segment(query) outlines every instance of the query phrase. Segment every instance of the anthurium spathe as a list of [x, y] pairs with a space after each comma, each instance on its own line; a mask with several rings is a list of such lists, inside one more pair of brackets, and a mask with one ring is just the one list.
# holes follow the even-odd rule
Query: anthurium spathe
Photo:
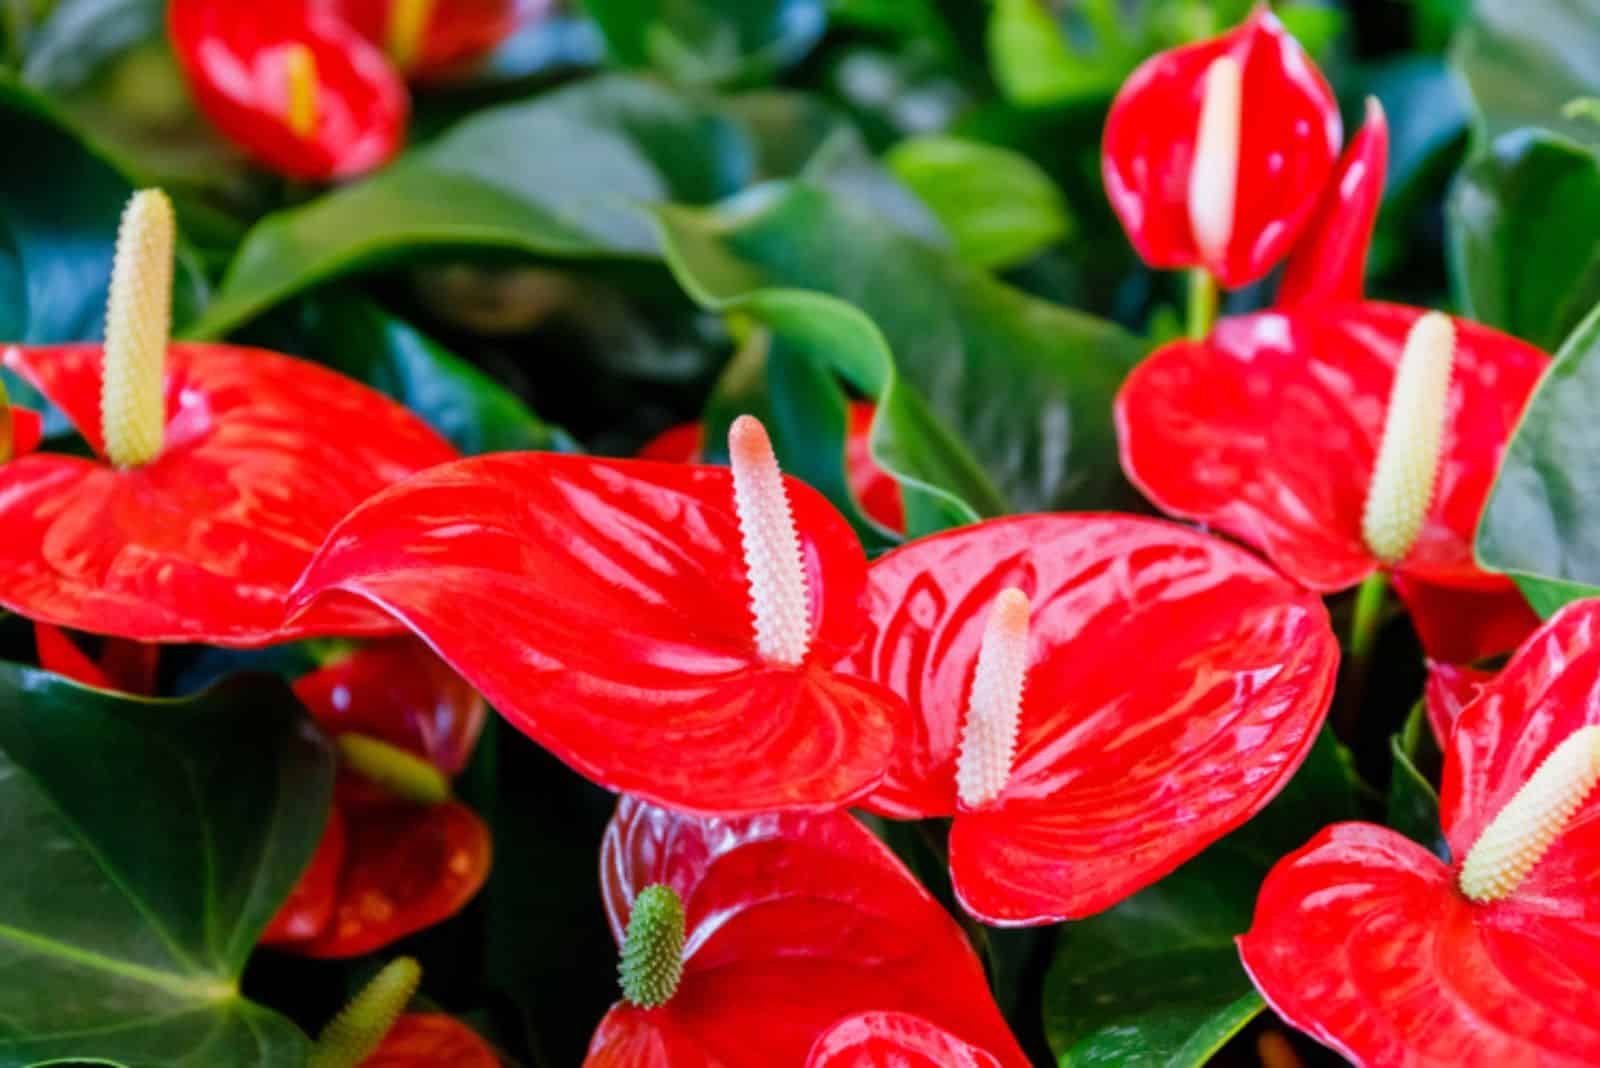
[[319, 366], [271, 352], [234, 346], [167, 343], [174, 231], [171, 206], [158, 191], [136, 194], [119, 237], [105, 344], [4, 348], [0, 362], [45, 394], [84, 436], [93, 458], [36, 452], [0, 466], [0, 606], [36, 621], [136, 641], [253, 646], [317, 634], [380, 634], [397, 630], [389, 618], [365, 605], [333, 603], [284, 625], [285, 596], [333, 524], [366, 497], [401, 478], [457, 455], [447, 443], [407, 410], [376, 392]]
[[1260, 279], [1286, 254], [1316, 206], [1334, 166], [1342, 134], [1337, 103], [1323, 76], [1264, 3], [1244, 23], [1220, 37], [1164, 52], [1149, 59], [1128, 78], [1111, 106], [1103, 138], [1102, 167], [1106, 191], [1135, 248], [1147, 263], [1162, 268], [1203, 267], [1229, 289]]
[[6, 406], [3, 394], [3, 386], [0, 386], [0, 441], [0, 463], [26, 455], [37, 448], [42, 438], [42, 420], [38, 413], [20, 407]]
[[550, 0], [315, 0], [340, 17], [371, 42], [382, 49], [405, 78], [424, 82], [447, 76], [491, 52], [525, 21], [541, 16], [550, 6]]
[[498, 1068], [502, 1062], [488, 1044], [467, 1026], [447, 1015], [436, 1013], [408, 1013], [398, 1019], [377, 1050], [361, 1062], [360, 1068]]
[[839, 1022], [818, 1038], [806, 1063], [806, 1068], [1000, 1068], [1000, 1061], [925, 1019], [908, 1013], [872, 1012], [851, 1017]]
[[350, 177], [376, 169], [398, 152], [405, 138], [410, 101], [405, 86], [382, 53], [336, 15], [312, 0], [275, 0], [269, 3], [217, 3], [212, 0], [172, 0], [167, 19], [173, 48], [200, 109], [231, 141], [263, 165], [289, 177], [317, 182]]
[[476, 895], [488, 873], [491, 853], [488, 831], [474, 812], [449, 796], [449, 780], [465, 766], [486, 717], [481, 697], [418, 642], [406, 637], [373, 644], [296, 681], [295, 692], [336, 745], [342, 760], [329, 826], [310, 866], [263, 936], [263, 943], [313, 957], [349, 957], [369, 952], [453, 916]]
[[1288, 781], [1312, 745], [1331, 699], [1339, 651], [1322, 604], [1250, 554], [1221, 540], [1167, 522], [1126, 516], [1084, 514], [1024, 516], [993, 520], [920, 540], [877, 559], [869, 570], [872, 633], [847, 665], [905, 694], [914, 712], [882, 785], [863, 804], [893, 818], [954, 817], [948, 844], [956, 897], [972, 915], [999, 926], [1039, 924], [1096, 913], [1155, 881], [1254, 814]]
[[314, 612], [327, 592], [362, 597], [392, 613], [432, 646], [504, 716], [582, 774], [609, 788], [703, 815], [838, 807], [863, 797], [878, 782], [905, 716], [903, 702], [883, 687], [832, 669], [864, 628], [865, 553], [844, 519], [815, 490], [779, 474], [769, 440], [757, 420], [741, 416], [729, 434], [733, 469], [530, 453], [479, 457], [434, 469], [370, 499], [334, 531], [301, 582], [297, 603]]
[[625, 997], [602, 1020], [590, 1046], [585, 1068], [766, 1068], [803, 1065], [819, 1038], [842, 1019], [864, 1012], [911, 1013], [990, 1054], [989, 1063], [1023, 1068], [1027, 1063], [989, 994], [982, 967], [959, 928], [884, 846], [848, 814], [776, 814], [736, 820], [697, 820], [624, 797], [607, 831], [602, 852], [601, 880], [606, 910], [623, 956], [621, 975]]
[[1358, 823], [1336, 824], [1276, 866], [1261, 889], [1252, 929], [1238, 941], [1245, 966], [1267, 1000], [1284, 1019], [1361, 1064], [1407, 1066], [1466, 1064], [1576, 1066], [1600, 1062], [1600, 799], [1593, 788], [1600, 777], [1600, 601], [1569, 605], [1532, 636], [1460, 715], [1446, 747], [1440, 816], [1452, 859], [1447, 863], [1393, 830]]

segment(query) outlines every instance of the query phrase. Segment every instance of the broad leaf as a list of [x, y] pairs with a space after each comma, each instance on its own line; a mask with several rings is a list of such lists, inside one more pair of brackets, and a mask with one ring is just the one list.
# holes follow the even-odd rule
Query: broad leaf
[[613, 60], [627, 67], [652, 67], [675, 82], [688, 85], [709, 85], [748, 81], [769, 75], [803, 57], [821, 36], [827, 21], [824, 0], [584, 0], [584, 7], [600, 26]]
[[1568, 101], [1600, 92], [1600, 13], [1593, 0], [1541, 0], [1537, 3], [1506, 3], [1495, 0], [1476, 0], [1472, 16], [1456, 39], [1452, 60], [1471, 95], [1479, 129], [1489, 140], [1523, 126], [1542, 126], [1600, 148], [1600, 127], [1585, 119], [1564, 117], [1561, 110]]
[[1600, 395], [1600, 308], [1595, 308], [1566, 341], [1532, 397], [1505, 454], [1477, 532], [1476, 553], [1483, 567], [1512, 574], [1539, 614], [1548, 616], [1567, 601], [1600, 594], [1600, 420], [1595, 419], [1594, 398]]
[[292, 1068], [304, 1063], [308, 1041], [290, 1021], [240, 996], [238, 978], [259, 936], [311, 856], [323, 829], [332, 788], [333, 756], [284, 685], [265, 677], [240, 678], [185, 701], [140, 701], [88, 689], [33, 669], [0, 664], [0, 847], [20, 875], [0, 882], [0, 1063], [15, 1068], [56, 1058], [111, 1059], [121, 1064], [196, 1068], [225, 1063]]
[[1387, 824], [1427, 848], [1448, 863], [1449, 851], [1444, 839], [1440, 818], [1439, 794], [1419, 766], [1424, 763], [1437, 768], [1442, 759], [1420, 702], [1411, 712], [1402, 731], [1392, 736], [1390, 746], [1393, 763], [1387, 799]]

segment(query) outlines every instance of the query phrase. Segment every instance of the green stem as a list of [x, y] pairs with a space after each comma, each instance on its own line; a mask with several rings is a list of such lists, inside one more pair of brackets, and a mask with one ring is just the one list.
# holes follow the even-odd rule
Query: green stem
[[1216, 279], [1204, 268], [1197, 267], [1190, 269], [1187, 308], [1187, 336], [1193, 341], [1202, 341], [1208, 336], [1217, 318], [1219, 306], [1219, 294]]
[[1375, 569], [1358, 587], [1352, 613], [1348, 644], [1347, 683], [1336, 726], [1341, 737], [1348, 741], [1356, 727], [1371, 657], [1383, 616], [1388, 584], [1387, 572]]
[[13, 420], [8, 396], [3, 381], [0, 381], [0, 463], [5, 463], [11, 459], [14, 445], [14, 437]]

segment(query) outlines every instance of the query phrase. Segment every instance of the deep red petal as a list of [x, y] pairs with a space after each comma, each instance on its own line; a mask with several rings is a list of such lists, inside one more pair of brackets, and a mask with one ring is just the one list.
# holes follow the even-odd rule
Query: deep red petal
[[429, 760], [448, 777], [459, 774], [471, 756], [487, 715], [482, 697], [421, 642], [409, 637], [376, 642], [294, 682], [294, 691], [329, 736], [352, 732], [374, 737]]
[[844, 1019], [819, 1037], [806, 1062], [806, 1068], [1000, 1068], [1000, 1062], [990, 1055], [920, 1017], [904, 1013], [872, 1012]]
[[1217, 38], [1161, 53], [1144, 62], [1123, 85], [1111, 107], [1103, 139], [1102, 166], [1107, 195], [1140, 256], [1152, 266], [1170, 268], [1201, 265], [1191, 231], [1187, 199], [1206, 70], [1218, 57], [1229, 53], [1241, 63], [1243, 108], [1233, 235], [1222, 262], [1202, 264], [1231, 289], [1263, 277], [1289, 249], [1313, 210], [1333, 169], [1342, 134], [1337, 102], [1319, 71], [1263, 3], [1246, 23]]
[[[1556, 745], [1581, 726], [1600, 723], [1600, 601], [1580, 601], [1563, 609], [1522, 645], [1499, 673], [1484, 684], [1477, 699], [1461, 711], [1447, 748], [1441, 787], [1441, 821], [1454, 858], [1463, 859], [1482, 832]], [[1507, 903], [1541, 914], [1576, 940], [1592, 939], [1597, 948], [1590, 977], [1600, 990], [1600, 795], [1590, 797]], [[1585, 912], [1592, 929], [1585, 934], [1577, 920]]]
[[701, 463], [705, 428], [698, 421], [676, 425], [662, 432], [645, 444], [636, 455], [636, 459], [673, 463]]
[[618, 1002], [603, 1018], [591, 1041], [583, 1068], [729, 1068], [678, 1027], [665, 1010], [643, 1010], [625, 1002]]
[[1421, 846], [1388, 829], [1362, 824], [1341, 824], [1329, 828], [1275, 867], [1260, 891], [1252, 930], [1238, 940], [1244, 965], [1265, 998], [1284, 1019], [1360, 1064], [1414, 1067], [1457, 1065], [1480, 1068], [1592, 1065], [1600, 1060], [1600, 986], [1595, 983], [1600, 941], [1593, 932], [1598, 911], [1590, 905], [1589, 933], [1574, 944], [1501, 906], [1475, 907], [1455, 890], [1453, 873]]
[[625, 1061], [617, 1050], [672, 1050], [679, 1041], [719, 1068], [757, 1068], [802, 1063], [817, 1037], [843, 1017], [869, 1011], [912, 1012], [993, 1053], [1004, 1065], [1027, 1065], [993, 1001], [981, 966], [957, 925], [878, 840], [847, 814], [761, 816], [744, 820], [698, 820], [624, 798], [605, 836], [601, 873], [608, 915], [619, 938], [635, 895], [646, 885], [665, 882], [684, 900], [688, 928], [684, 980], [670, 1003], [649, 1013], [619, 1006], [597, 1036], [587, 1065], [699, 1064], [701, 1059]]
[[1394, 585], [1409, 614], [1427, 655], [1432, 659], [1462, 665], [1512, 650], [1539, 627], [1540, 619], [1509, 579], [1498, 590], [1461, 589], [1435, 584], [1401, 572], [1393, 576]]
[[[166, 446], [154, 462], [128, 471], [67, 455], [35, 454], [0, 467], [0, 516], [8, 535], [0, 541], [0, 605], [29, 618], [88, 632], [146, 641], [251, 646], [322, 634], [383, 634], [397, 630], [391, 619], [358, 602], [333, 603], [284, 625], [285, 597], [334, 523], [374, 492], [416, 471], [455, 457], [449, 445], [407, 410], [376, 392], [316, 365], [266, 351], [214, 345], [172, 345], [168, 352]], [[8, 348], [0, 358], [48, 396], [99, 451], [100, 347], [81, 345], [49, 348]]]
[[299, 944], [307, 942], [322, 934], [334, 915], [346, 853], [346, 825], [340, 808], [336, 803], [329, 811], [327, 826], [310, 863], [260, 939], [263, 945]]
[[501, 1061], [490, 1046], [469, 1027], [447, 1015], [430, 1013], [409, 1013], [400, 1017], [383, 1041], [378, 1050], [361, 1062], [359, 1068], [499, 1068]]
[[492, 846], [487, 828], [470, 808], [453, 801], [427, 807], [404, 804], [345, 806], [347, 849], [333, 918], [316, 938], [284, 948], [310, 957], [351, 957], [368, 953], [454, 916], [475, 896], [489, 873]]
[[[222, 132], [261, 163], [287, 176], [315, 181], [355, 176], [381, 166], [399, 150], [405, 137], [410, 102], [404, 85], [382, 54], [335, 15], [303, 0], [275, 0], [265, 3], [219, 3], [214, 0], [173, 0], [168, 14], [172, 45], [200, 108]], [[301, 138], [288, 126], [289, 90], [283, 49], [292, 44], [304, 44], [312, 53], [316, 71], [318, 121], [313, 137]]]
[[[438, 0], [432, 6], [421, 42], [421, 50], [406, 77], [424, 81], [446, 75], [491, 52], [526, 20], [539, 17], [549, 9], [551, 0]], [[395, 0], [319, 0], [322, 5], [345, 21], [370, 42], [381, 48], [386, 44], [390, 12]]]
[[1364, 296], [1364, 276], [1372, 235], [1384, 189], [1389, 145], [1389, 133], [1385, 115], [1376, 98], [1368, 98], [1365, 123], [1349, 144], [1311, 219], [1288, 260], [1277, 294], [1277, 305], [1284, 308], [1306, 303], [1356, 301]]
[[808, 662], [794, 668], [770, 665], [755, 648], [745, 572], [729, 473], [726, 469], [536, 454], [485, 456], [434, 469], [369, 501], [340, 526], [305, 576], [300, 602], [332, 589], [366, 597], [409, 625], [520, 729], [599, 784], [702, 814], [835, 807], [864, 795], [879, 779], [905, 710], [899, 700], [868, 682], [833, 674], [827, 667], [858, 638], [863, 623], [864, 555], [850, 528], [820, 495], [792, 479], [786, 483], [800, 533], [817, 636]]
[[11, 421], [11, 458], [21, 457], [35, 450], [42, 439], [43, 428], [41, 414], [28, 409], [12, 405], [9, 409]]
[[[1117, 395], [1116, 410], [1122, 465], [1129, 478], [1163, 511], [1216, 526], [1256, 546], [1293, 579], [1325, 593], [1355, 585], [1378, 566], [1361, 539], [1361, 516], [1381, 435], [1395, 366], [1420, 309], [1364, 301], [1356, 304], [1320, 305], [1222, 320], [1206, 343], [1178, 342], [1163, 347], [1136, 368]], [[1416, 545], [1397, 569], [1412, 577], [1459, 588], [1505, 589], [1505, 579], [1478, 570], [1471, 555], [1474, 532], [1503, 450], [1548, 357], [1531, 345], [1457, 318], [1457, 352], [1438, 482], [1430, 515]]]
[[40, 668], [87, 686], [112, 691], [117, 688], [105, 671], [97, 664], [61, 629], [48, 624], [34, 623], [35, 645]]
[[1478, 670], [1470, 667], [1429, 660], [1424, 694], [1425, 710], [1431, 728], [1442, 752], [1448, 749], [1450, 736], [1463, 709], [1476, 698], [1486, 682], [1494, 677], [1494, 672]]

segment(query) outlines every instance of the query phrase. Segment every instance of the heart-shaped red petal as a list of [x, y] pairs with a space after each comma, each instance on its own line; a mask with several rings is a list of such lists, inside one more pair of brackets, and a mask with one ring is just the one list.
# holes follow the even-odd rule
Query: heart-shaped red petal
[[[37, 453], [0, 467], [0, 518], [8, 533], [0, 542], [0, 605], [36, 621], [148, 642], [191, 642], [248, 647], [321, 634], [382, 634], [397, 630], [391, 619], [358, 602], [331, 603], [284, 625], [286, 595], [334, 523], [379, 489], [456, 455], [446, 442], [400, 405], [325, 368], [275, 353], [226, 346], [170, 345], [165, 379], [168, 417], [164, 450], [153, 463], [124, 470], [77, 457]], [[99, 406], [101, 350], [97, 344], [45, 348], [8, 348], [0, 358], [61, 408], [98, 453], [101, 449]]]
[[812, 653], [797, 667], [770, 664], [757, 650], [730, 473], [727, 469], [539, 454], [484, 456], [434, 469], [370, 500], [339, 526], [307, 573], [298, 596], [302, 604], [329, 590], [362, 596], [394, 614], [428, 643], [511, 722], [578, 771], [604, 786], [688, 811], [715, 814], [838, 807], [862, 796], [877, 783], [904, 716], [903, 702], [870, 682], [834, 673], [829, 667], [860, 635], [865, 567], [863, 552], [847, 524], [818, 493], [793, 480], [785, 480], [800, 537], [813, 631]]
[[851, 1017], [838, 1023], [819, 1038], [806, 1063], [806, 1068], [1000, 1068], [1000, 1062], [990, 1055], [920, 1017], [904, 1013], [874, 1012]]
[[1385, 183], [1389, 143], [1387, 120], [1377, 98], [1368, 98], [1365, 123], [1347, 147], [1316, 210], [1289, 259], [1277, 292], [1276, 304], [1281, 307], [1320, 302], [1329, 303], [1360, 300], [1364, 294], [1364, 278], [1368, 254]]
[[648, 1012], [621, 1003], [605, 1018], [590, 1047], [587, 1068], [645, 1068], [656, 1065], [750, 1068], [803, 1064], [816, 1039], [843, 1017], [869, 1011], [911, 1012], [990, 1052], [1005, 1066], [1027, 1065], [990, 995], [981, 965], [955, 923], [879, 841], [846, 813], [769, 815], [741, 820], [698, 820], [623, 798], [604, 841], [601, 875], [607, 913], [620, 942], [635, 897], [645, 886], [664, 882], [680, 896], [688, 918], [683, 981], [666, 1005]]
[[488, 1044], [466, 1025], [447, 1015], [430, 1013], [409, 1013], [400, 1017], [376, 1051], [360, 1063], [359, 1068], [499, 1068], [501, 1061]]
[[[304, 2], [218, 3], [213, 0], [172, 0], [168, 14], [171, 42], [200, 108], [227, 137], [261, 163], [287, 176], [314, 181], [350, 177], [372, 170], [390, 159], [403, 145], [409, 111], [408, 91], [383, 54], [323, 5]], [[314, 125], [307, 137], [296, 132], [289, 121], [291, 90], [288, 53], [294, 45], [310, 51], [315, 81]]]
[[334, 916], [346, 854], [346, 834], [344, 816], [336, 803], [330, 810], [325, 831], [309, 864], [259, 940], [266, 945], [303, 944], [322, 934]]
[[[1123, 470], [1163, 511], [1216, 526], [1256, 546], [1292, 578], [1317, 591], [1332, 592], [1357, 584], [1379, 565], [1362, 540], [1361, 521], [1399, 355], [1421, 309], [1370, 302], [1304, 307], [1222, 320], [1206, 343], [1176, 342], [1160, 349], [1134, 370], [1118, 394], [1116, 413]], [[1455, 362], [1436, 491], [1424, 528], [1411, 552], [1395, 569], [1409, 576], [1457, 588], [1506, 591], [1509, 581], [1476, 568], [1471, 550], [1475, 529], [1505, 445], [1549, 357], [1529, 344], [1457, 318]]]
[[[1102, 170], [1108, 197], [1139, 254], [1151, 266], [1170, 268], [1204, 265], [1229, 289], [1260, 279], [1287, 252], [1315, 208], [1334, 167], [1342, 134], [1337, 104], [1324, 78], [1264, 3], [1248, 21], [1223, 36], [1158, 54], [1141, 65], [1123, 85], [1111, 107], [1103, 139]], [[1231, 237], [1220, 260], [1203, 263], [1193, 234], [1189, 206], [1189, 189], [1208, 67], [1225, 54], [1242, 67], [1242, 103]]]

